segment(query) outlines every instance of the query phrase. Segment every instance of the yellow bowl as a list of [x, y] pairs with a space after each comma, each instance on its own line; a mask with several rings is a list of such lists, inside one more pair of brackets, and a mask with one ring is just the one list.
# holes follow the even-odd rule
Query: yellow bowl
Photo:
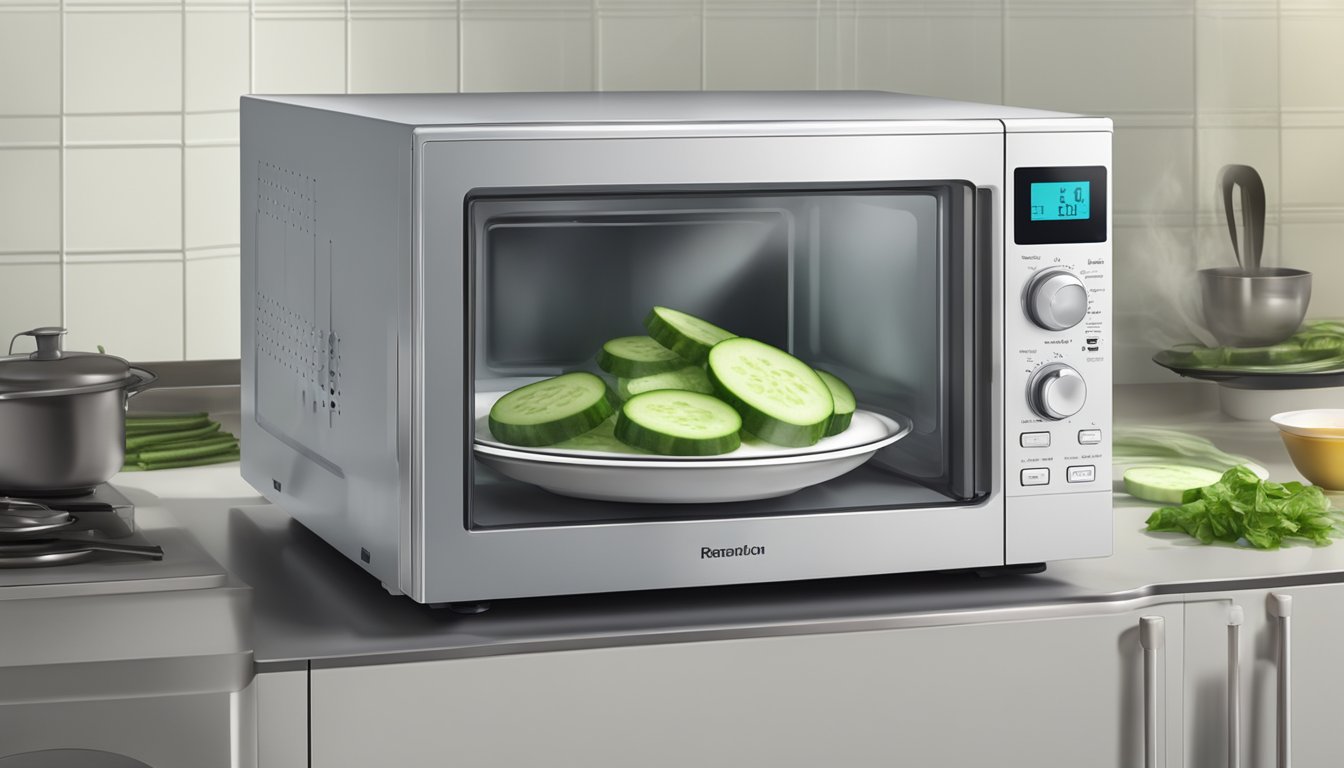
[[1307, 480], [1326, 489], [1335, 490], [1344, 490], [1344, 438], [1334, 437], [1309, 437], [1282, 430], [1280, 434], [1294, 465]]
[[1344, 438], [1344, 408], [1319, 408], [1278, 413], [1269, 418], [1281, 431], [1314, 438]]

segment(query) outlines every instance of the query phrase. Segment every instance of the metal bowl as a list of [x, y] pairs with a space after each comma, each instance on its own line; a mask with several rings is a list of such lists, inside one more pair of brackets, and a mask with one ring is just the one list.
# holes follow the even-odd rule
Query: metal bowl
[[1199, 273], [1205, 322], [1221, 345], [1239, 347], [1272, 345], [1287, 339], [1297, 331], [1306, 315], [1311, 295], [1311, 272], [1287, 268], [1261, 268], [1256, 274], [1248, 275], [1239, 267], [1201, 269]]

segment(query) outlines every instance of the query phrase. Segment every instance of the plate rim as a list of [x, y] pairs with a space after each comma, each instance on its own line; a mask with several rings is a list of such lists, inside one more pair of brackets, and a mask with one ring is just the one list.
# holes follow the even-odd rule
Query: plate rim
[[748, 458], [678, 457], [605, 454], [596, 451], [585, 454], [569, 453], [539, 453], [522, 448], [502, 447], [473, 441], [473, 450], [488, 456], [547, 464], [616, 467], [706, 469], [774, 466], [840, 459], [867, 453], [873, 453], [906, 437], [913, 431], [913, 421], [903, 416], [895, 417], [870, 411], [863, 411], [877, 418], [891, 422], [896, 428], [893, 432], [882, 438], [857, 445], [832, 450]]

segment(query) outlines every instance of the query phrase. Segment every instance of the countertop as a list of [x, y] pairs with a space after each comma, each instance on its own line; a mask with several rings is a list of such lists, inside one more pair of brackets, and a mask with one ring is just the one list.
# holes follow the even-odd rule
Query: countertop
[[[140, 507], [165, 508], [233, 575], [254, 588], [254, 652], [258, 671], [507, 654], [534, 651], [959, 623], [1003, 617], [1127, 609], [1168, 596], [1202, 591], [1344, 581], [1344, 541], [1323, 548], [1297, 543], [1271, 553], [1224, 545], [1203, 546], [1182, 535], [1145, 533], [1144, 522], [1154, 506], [1116, 494], [1114, 555], [1108, 558], [1054, 562], [1042, 574], [981, 576], [974, 573], [917, 574], [807, 582], [505, 601], [478, 615], [462, 615], [388, 594], [376, 580], [255, 493], [232, 465], [119, 475], [112, 481]], [[1116, 391], [1116, 423], [1162, 426], [1204, 435], [1230, 453], [1248, 455], [1269, 469], [1274, 480], [1298, 479], [1274, 428], [1266, 422], [1237, 422], [1219, 414], [1211, 384], [1176, 383], [1119, 387]]]

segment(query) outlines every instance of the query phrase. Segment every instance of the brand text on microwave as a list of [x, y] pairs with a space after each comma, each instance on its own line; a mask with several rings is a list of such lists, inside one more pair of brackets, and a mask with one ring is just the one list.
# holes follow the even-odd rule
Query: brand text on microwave
[[748, 556], [757, 556], [765, 554], [766, 550], [764, 545], [757, 546], [743, 545], [738, 547], [722, 548], [701, 547], [700, 554], [701, 559], [709, 559]]

